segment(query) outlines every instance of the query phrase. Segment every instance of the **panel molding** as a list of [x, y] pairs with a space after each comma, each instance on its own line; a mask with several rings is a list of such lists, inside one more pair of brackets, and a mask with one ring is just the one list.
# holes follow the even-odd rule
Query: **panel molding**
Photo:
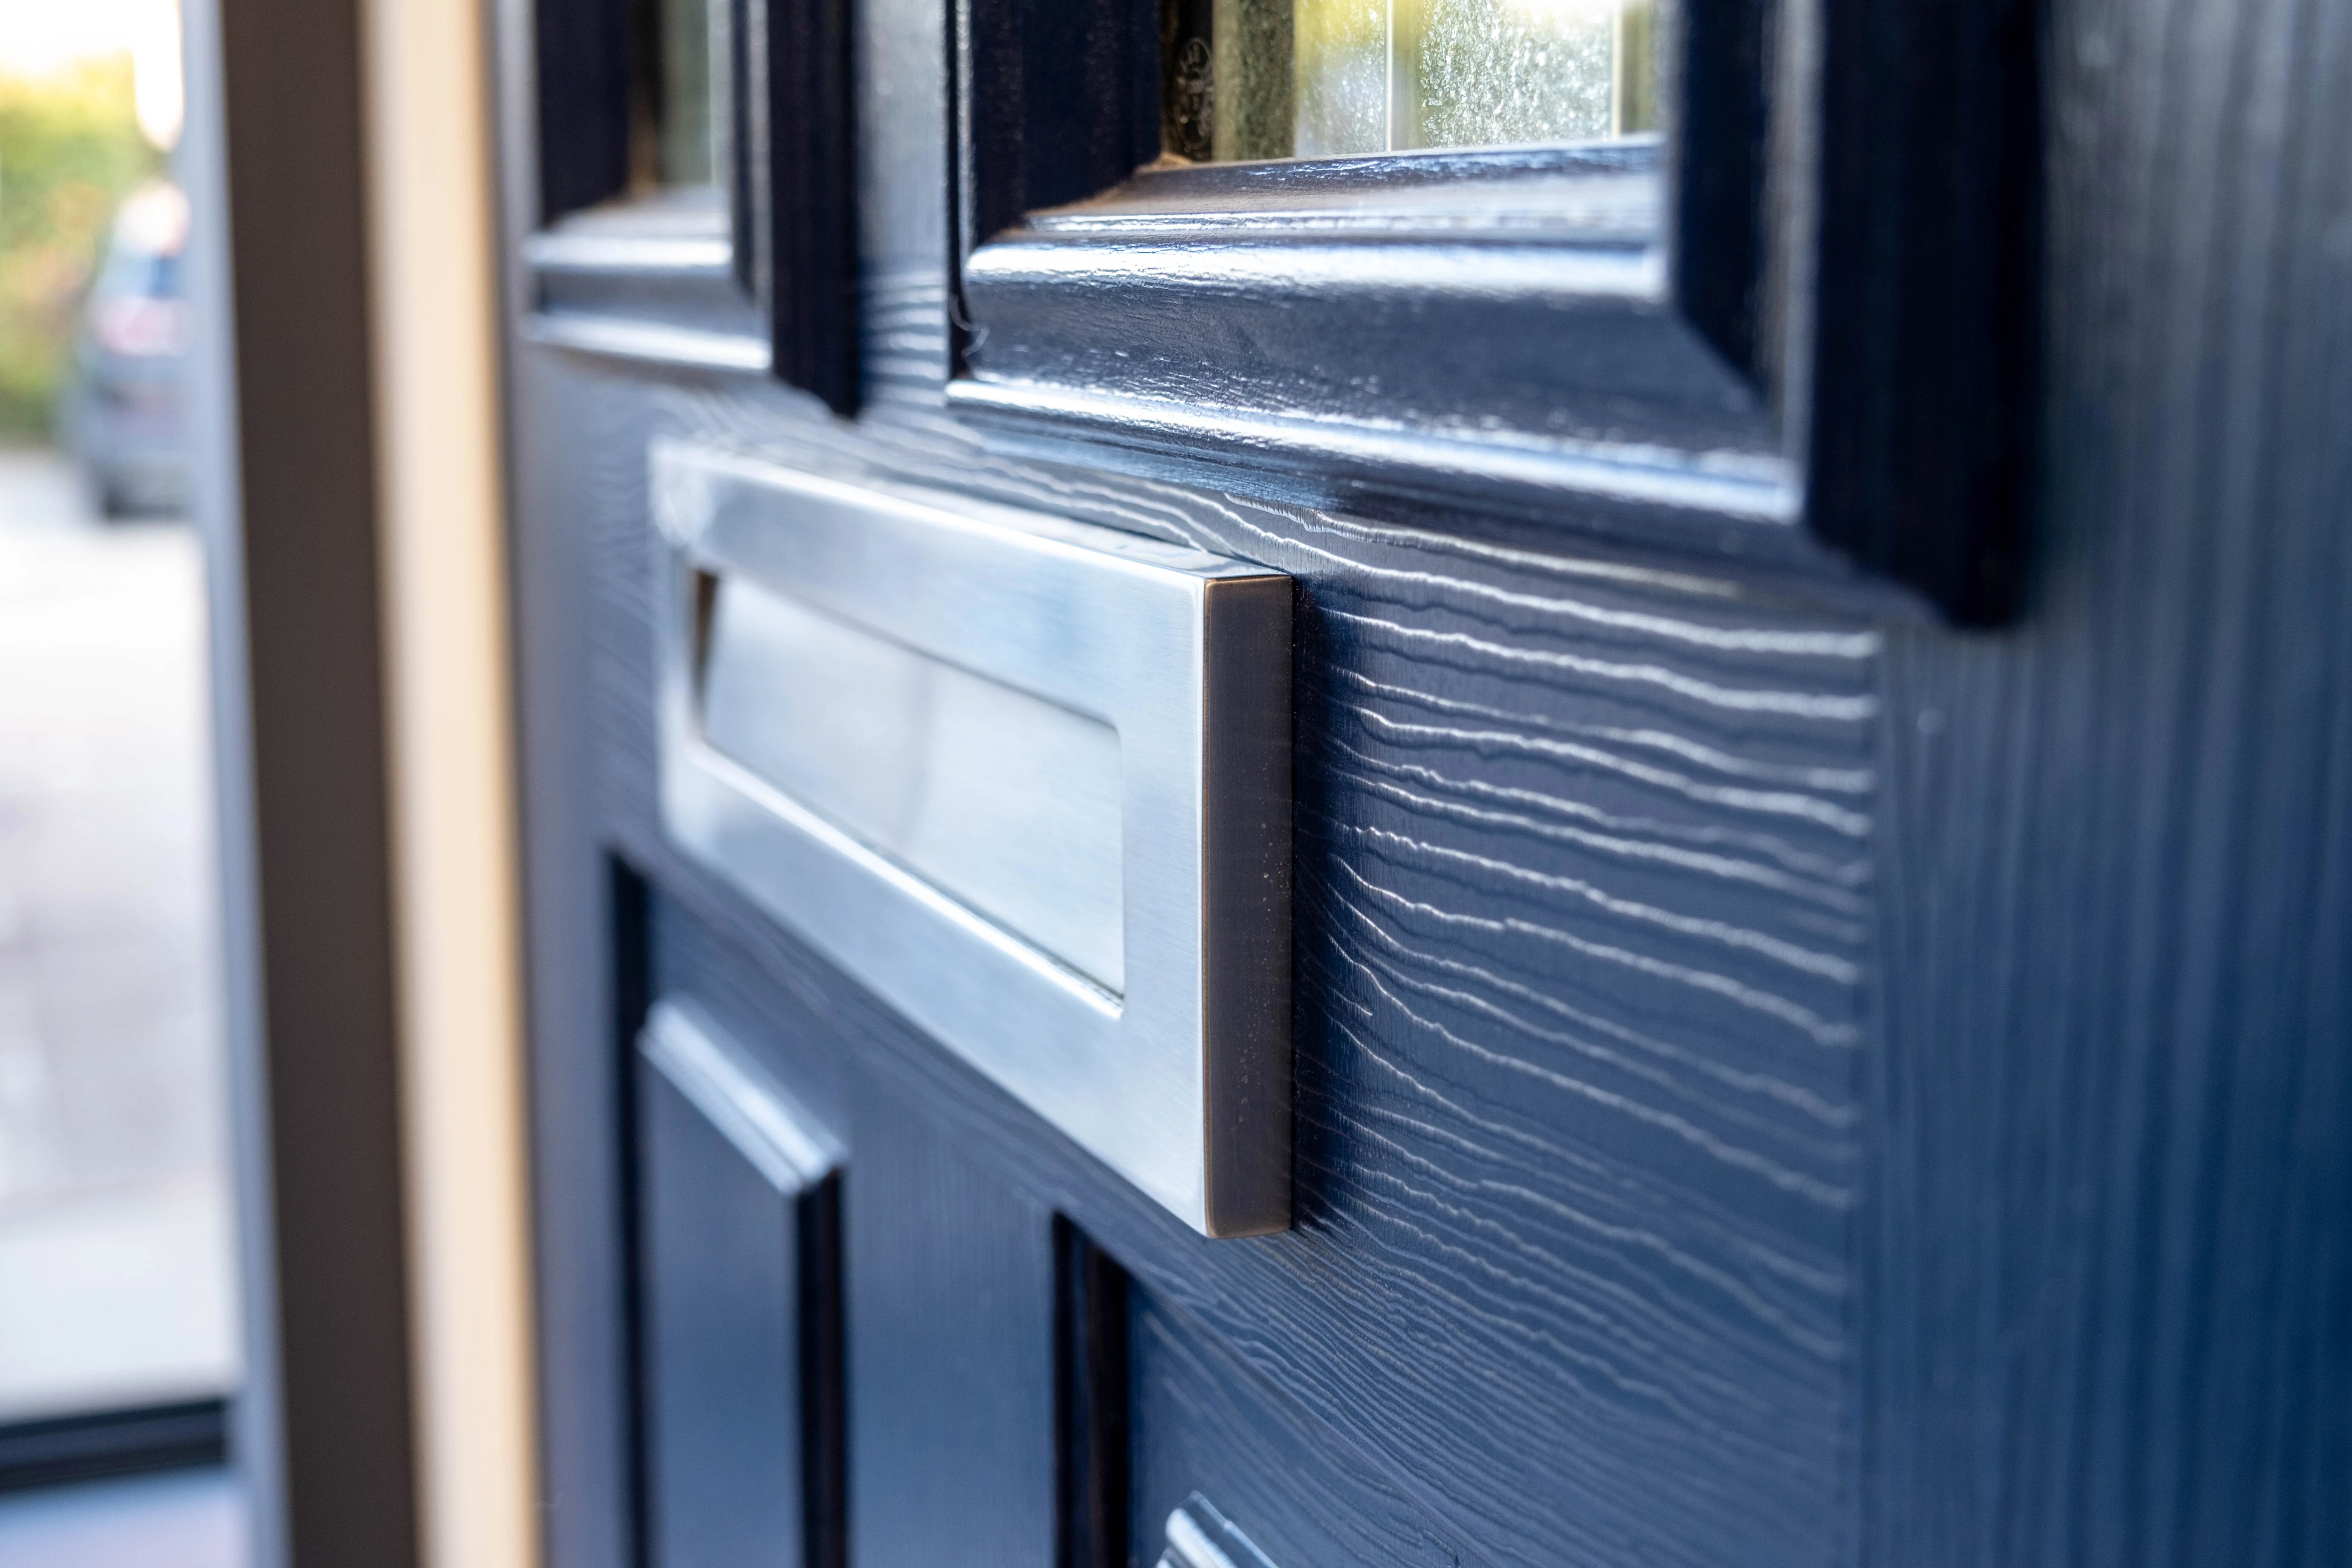
[[840, 1169], [844, 1155], [839, 1142], [794, 1102], [787, 1091], [689, 1004], [667, 997], [653, 1005], [638, 1038], [638, 1051], [784, 1197], [798, 1197]]

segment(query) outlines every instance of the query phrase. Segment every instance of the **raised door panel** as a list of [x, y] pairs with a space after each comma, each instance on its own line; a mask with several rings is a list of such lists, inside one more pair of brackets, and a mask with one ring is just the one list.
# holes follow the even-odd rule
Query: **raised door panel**
[[772, 1082], [719, 1035], [672, 1003], [659, 1004], [641, 1037], [636, 1066], [638, 1384], [642, 1544], [646, 1568], [838, 1568], [832, 1489], [838, 1288], [838, 1161]]

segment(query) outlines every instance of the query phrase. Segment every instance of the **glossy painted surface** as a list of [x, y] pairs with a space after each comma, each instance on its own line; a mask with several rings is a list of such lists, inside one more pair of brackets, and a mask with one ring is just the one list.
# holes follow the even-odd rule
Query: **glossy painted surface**
[[[868, 418], [858, 437], [694, 392], [577, 379], [570, 404], [611, 461], [579, 470], [567, 517], [593, 516], [591, 610], [595, 732], [619, 741], [594, 765], [608, 844], [656, 882], [660, 985], [691, 993], [845, 1104], [856, 1519], [917, 1556], [933, 1509], [956, 1512], [962, 1551], [1009, 1563], [1048, 1550], [1053, 1524], [1051, 1399], [1051, 1215], [1058, 1208], [1297, 1406], [1312, 1442], [1412, 1500], [1370, 1526], [1384, 1542], [1423, 1530], [1494, 1562], [1547, 1562], [1572, 1552], [1717, 1561], [1767, 1539], [1772, 1562], [1825, 1561], [1840, 1530], [1853, 1277], [1845, 1239], [1855, 1203], [1876, 634], [1853, 614], [1775, 597], [1727, 576], [1144, 487], [1069, 489], [1066, 471], [992, 462], [946, 420]], [[1297, 1080], [1298, 1226], [1285, 1238], [1206, 1246], [677, 849], [661, 826], [654, 729], [659, 604], [642, 473], [613, 434], [644, 419], [812, 469], [947, 482], [1263, 563], [1298, 577]], [[550, 1093], [593, 1090], [593, 1058], [574, 1058]]]
[[[1251, 468], [1078, 387], [1069, 403], [1138, 451], [982, 434], [945, 395], [961, 322], [942, 265], [947, 99], [934, 7], [873, 0], [860, 13], [867, 404], [854, 423], [767, 383], [523, 349], [517, 362], [537, 880], [544, 1267], [578, 1288], [549, 1297], [551, 1530], [561, 1568], [619, 1563], [631, 1413], [609, 1370], [626, 1330], [606, 1288], [625, 1266], [609, 1054], [652, 990], [693, 997], [835, 1126], [853, 1154], [845, 1196], [851, 1523], [866, 1561], [1037, 1564], [1070, 1538], [1056, 1388], [1058, 1215], [1132, 1281], [1129, 1546], [1149, 1562], [1193, 1490], [1284, 1568], [1363, 1562], [1507, 1564], [2296, 1564], [2341, 1559], [2352, 1505], [2343, 1197], [2352, 1166], [2339, 947], [2352, 908], [2335, 817], [2347, 738], [2344, 375], [2352, 310], [2334, 237], [2352, 215], [2352, 35], [2332, 12], [2191, 0], [2055, 0], [2047, 386], [2046, 539], [2021, 624], [1996, 636], [1957, 631], [1791, 539], [1798, 516], [1557, 489], [1525, 505], [1438, 479], [1382, 489], [1333, 456], [1372, 416], [1338, 408], [1325, 448]], [[656, 438], [691, 440], [853, 485], [949, 491], [1255, 562], [1295, 579], [1294, 1228], [1233, 1244], [1206, 1244], [667, 837], [659, 806], [660, 579], [643, 456]], [[1335, 310], [1320, 341], [1373, 368], [1512, 350], [1493, 323], [1440, 331], [1400, 302], [1374, 344]], [[1188, 329], [1277, 347], [1247, 289], [1177, 313], [1127, 312], [1105, 274], [1099, 320], [1181, 347]], [[1189, 420], [1282, 404], [1279, 378], [1205, 371], [1167, 398]], [[1958, 367], [1895, 357], [1878, 368], [1907, 395]]]
[[759, 1560], [793, 1568], [815, 1568], [802, 1482], [812, 1445], [833, 1437], [811, 1427], [804, 1348], [811, 1313], [832, 1310], [810, 1296], [835, 1285], [829, 1259], [809, 1269], [814, 1205], [840, 1159], [830, 1135], [740, 1047], [698, 1015], [666, 1002], [656, 1006], [640, 1038], [635, 1131], [640, 1174], [640, 1336], [635, 1380], [642, 1404], [643, 1545], [649, 1564], [677, 1568], [739, 1560], [746, 1542], [764, 1542]]
[[1147, 474], [1189, 460], [1202, 481], [1264, 494], [1360, 494], [1372, 506], [1435, 494], [1475, 510], [1619, 511], [1641, 536], [1732, 530], [1775, 553], [1801, 550], [1801, 467], [1790, 458], [1787, 417], [1771, 390], [1727, 360], [1676, 300], [1680, 283], [1669, 252], [1664, 150], [1649, 138], [1615, 145], [1147, 170], [1113, 190], [1028, 214], [963, 259], [958, 285], [974, 328], [949, 400], [984, 427], [1072, 445], [1071, 458]]

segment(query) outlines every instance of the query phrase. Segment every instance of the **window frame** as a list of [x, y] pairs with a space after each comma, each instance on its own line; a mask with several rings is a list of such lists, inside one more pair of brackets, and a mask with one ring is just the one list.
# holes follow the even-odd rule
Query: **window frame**
[[[1634, 142], [1159, 169], [1159, 7], [1139, 0], [950, 0], [950, 407], [992, 444], [1024, 454], [1368, 512], [1486, 514], [1834, 572], [1843, 557], [1911, 585], [1959, 622], [1995, 623], [2015, 610], [2032, 490], [2040, 179], [2035, 0], [1961, 0], [1930, 18], [1885, 18], [1866, 0], [1686, 0], [1661, 16], [1663, 134], [1647, 153]], [[1552, 178], [1621, 163], [1616, 223], [1580, 221]], [[1269, 187], [1311, 185], [1339, 167], [1384, 196], [1312, 214], [1265, 198]], [[1432, 168], [1491, 182], [1501, 197], [1482, 226], [1423, 198]], [[1864, 308], [1814, 309], [1831, 289]]]
[[771, 376], [814, 395], [836, 414], [855, 413], [860, 391], [855, 159], [848, 0], [728, 0], [727, 59], [712, 63], [723, 77], [730, 130], [715, 201], [694, 193], [631, 191], [633, 94], [643, 6], [631, 0], [541, 0], [534, 6], [539, 226], [521, 246], [529, 301], [521, 330], [527, 341], [639, 363]]

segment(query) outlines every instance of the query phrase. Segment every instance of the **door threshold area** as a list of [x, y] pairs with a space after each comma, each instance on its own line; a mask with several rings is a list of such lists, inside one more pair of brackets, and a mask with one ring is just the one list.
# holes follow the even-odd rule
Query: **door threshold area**
[[249, 1568], [250, 1541], [243, 1492], [232, 1469], [216, 1466], [0, 1493], [0, 1563], [48, 1568]]

